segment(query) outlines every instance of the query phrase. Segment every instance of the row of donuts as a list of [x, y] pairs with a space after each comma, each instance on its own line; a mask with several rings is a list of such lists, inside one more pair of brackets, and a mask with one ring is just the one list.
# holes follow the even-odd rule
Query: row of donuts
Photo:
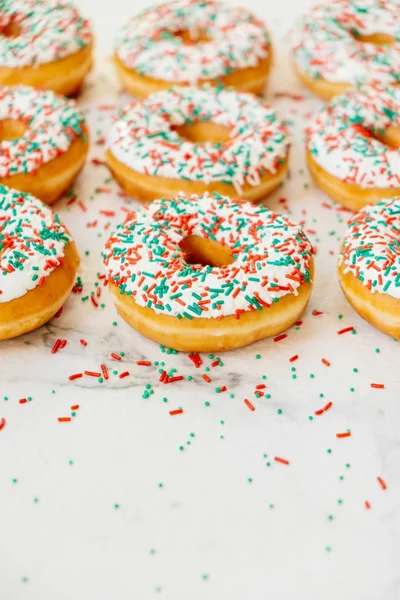
[[[290, 143], [287, 128], [274, 109], [255, 96], [236, 92], [230, 89], [207, 86], [200, 88], [187, 86], [169, 89], [128, 105], [119, 110], [112, 125], [106, 159], [113, 174], [127, 192], [137, 198], [146, 200], [174, 195], [179, 191], [190, 193], [215, 192], [256, 202], [272, 191], [283, 181], [288, 165]], [[347, 208], [356, 211], [371, 203], [400, 194], [400, 87], [374, 84], [351, 90], [335, 98], [318, 112], [306, 129], [306, 156], [310, 172], [321, 189]], [[83, 115], [73, 100], [67, 100], [49, 91], [39, 91], [25, 86], [5, 87], [0, 87], [0, 119], [2, 140], [0, 146], [0, 183], [32, 194], [51, 205], [69, 186], [83, 166], [89, 147], [89, 132]]]
[[[272, 63], [272, 43], [264, 24], [245, 9], [215, 0], [172, 0], [149, 8], [124, 24], [117, 35], [113, 58], [117, 72], [124, 87], [139, 98], [175, 85], [221, 84], [242, 91], [262, 94]], [[316, 6], [297, 22], [290, 35], [291, 51], [296, 72], [305, 85], [322, 98], [329, 99], [352, 86], [366, 83], [397, 84], [400, 76], [400, 16], [397, 4], [389, 0], [337, 0]], [[15, 85], [22, 84], [70, 95], [78, 92], [93, 61], [93, 35], [90, 24], [68, 0], [3, 0], [1, 4], [0, 27], [0, 84]]]
[[[156, 200], [128, 216], [106, 242], [103, 253], [105, 279], [118, 312], [137, 331], [161, 344], [188, 352], [230, 350], [280, 333], [296, 322], [306, 307], [312, 291], [314, 272], [313, 249], [301, 226], [263, 206], [219, 195], [206, 193], [202, 195], [180, 194], [174, 198]], [[78, 250], [70, 233], [51, 209], [30, 195], [0, 185], [0, 339], [7, 339], [32, 331], [50, 320], [62, 306], [74, 285], [80, 262]], [[338, 259], [339, 280], [345, 295], [360, 315], [379, 329], [396, 338], [400, 336], [399, 319], [400, 197], [365, 207], [351, 220]]]
[[[261, 93], [271, 65], [272, 45], [264, 26], [246, 10], [211, 0], [175, 0], [146, 10], [123, 26], [116, 42], [114, 61], [123, 84], [137, 96], [150, 96], [141, 104], [128, 106], [119, 113], [112, 132], [108, 163], [115, 176], [128, 192], [148, 199], [181, 191], [201, 193], [208, 190], [256, 201], [271, 191], [281, 182], [287, 168], [289, 142], [287, 130], [274, 111], [255, 98], [237, 95], [229, 90], [213, 94], [204, 90], [204, 81]], [[292, 33], [292, 48], [295, 65], [301, 76], [324, 88], [331, 85], [329, 96], [359, 82], [370, 81], [370, 86], [358, 88], [336, 98], [316, 116], [306, 132], [307, 161], [316, 183], [335, 200], [354, 211], [382, 198], [400, 195], [399, 146], [400, 91], [386, 84], [397, 80], [400, 62], [398, 9], [387, 0], [340, 0], [316, 8], [302, 19]], [[22, 82], [66, 93], [77, 90], [80, 85], [64, 85], [77, 65], [87, 70], [82, 52], [92, 53], [93, 38], [89, 24], [68, 1], [5, 0], [2, 6], [0, 26], [0, 82]], [[45, 144], [50, 131], [59, 134], [56, 115], [64, 122], [65, 107], [50, 95], [31, 98], [28, 91], [9, 92], [6, 88], [2, 94], [2, 138], [7, 140], [17, 135], [20, 140], [8, 140], [1, 152], [1, 183], [33, 193], [50, 204], [62, 193], [82, 166], [87, 147], [87, 128], [77, 135], [82, 119], [70, 103], [69, 111], [78, 122], [78, 129], [69, 128], [75, 159], [72, 170], [69, 157], [64, 159], [70, 178], [46, 193], [39, 173], [36, 187], [27, 187], [24, 175], [48, 163], [55, 153], [67, 150], [66, 127], [62, 127], [62, 142]], [[27, 161], [19, 160], [21, 145], [37, 145]], [[223, 142], [217, 150], [204, 141]], [[74, 66], [68, 69], [63, 61], [73, 59]], [[162, 178], [175, 180], [167, 185], [160, 185]], [[48, 187], [51, 174], [46, 169], [45, 178]], [[41, 151], [41, 142], [50, 152]], [[188, 83], [200, 85], [200, 91]]]

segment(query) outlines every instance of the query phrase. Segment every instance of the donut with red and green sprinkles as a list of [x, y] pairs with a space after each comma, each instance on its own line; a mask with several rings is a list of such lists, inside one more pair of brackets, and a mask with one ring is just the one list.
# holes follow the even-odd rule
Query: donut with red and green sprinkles
[[[356, 310], [365, 318], [384, 331], [395, 337], [400, 337], [400, 197], [388, 200], [384, 200], [378, 203], [367, 207], [361, 211], [351, 220], [343, 242], [338, 261], [339, 275], [342, 287], [347, 297]], [[351, 278], [357, 279], [358, 287], [351, 286]], [[360, 294], [356, 292], [361, 285], [363, 289], [360, 303]]]
[[41, 202], [32, 196], [0, 185], [0, 311], [2, 305], [23, 296], [29, 291], [41, 286], [46, 278], [63, 263], [66, 245], [72, 241], [64, 226], [60, 222], [59, 217]]
[[5, 87], [0, 87], [0, 122], [8, 119], [21, 121], [27, 128], [24, 134], [17, 138], [0, 141], [0, 177], [5, 178], [18, 174], [32, 172], [66, 152], [77, 137], [85, 138], [83, 127], [85, 119], [74, 101], [63, 98], [50, 91], [39, 91], [25, 86]]
[[82, 17], [72, 3], [66, 0], [2, 0], [0, 4], [0, 67], [15, 68], [38, 66], [46, 63], [55, 62], [77, 52], [91, 43], [93, 37], [90, 26], [88, 21]]
[[[400, 78], [400, 13], [398, 4], [389, 0], [338, 0], [316, 6], [300, 20], [291, 37], [292, 54], [298, 71], [316, 83], [323, 81], [334, 86], [342, 84], [351, 85], [376, 82], [391, 84], [399, 82]], [[332, 86], [332, 95], [336, 92]], [[375, 39], [375, 43], [368, 42]]]
[[[206, 86], [202, 88], [190, 87], [177, 87], [153, 94], [145, 99], [126, 106], [119, 111], [113, 124], [109, 141], [109, 153], [120, 163], [128, 167], [131, 173], [166, 179], [165, 191], [157, 196], [166, 195], [172, 179], [182, 184], [189, 183], [209, 185], [223, 184], [230, 195], [246, 197], [245, 188], [250, 188], [249, 194], [262, 195], [264, 190], [263, 185], [273, 178], [276, 183], [283, 177], [289, 150], [289, 138], [286, 126], [278, 117], [275, 111], [263, 101], [255, 96], [228, 89]], [[183, 126], [190, 126], [198, 122], [212, 123], [225, 128], [229, 133], [226, 141], [216, 143], [208, 142], [199, 143], [182, 137], [177, 130]], [[177, 191], [185, 189], [180, 186]]]
[[[103, 254], [107, 280], [117, 289], [116, 296], [122, 296], [158, 315], [167, 315], [183, 322], [220, 320], [229, 316], [239, 321], [252, 312], [267, 311], [288, 297], [295, 300], [304, 285], [311, 289], [312, 269], [312, 247], [300, 226], [264, 207], [217, 195], [179, 196], [171, 200], [157, 200], [129, 217], [107, 241]], [[193, 236], [202, 238], [229, 249], [230, 262], [221, 266], [200, 263], [188, 264], [182, 241]], [[265, 336], [253, 337], [251, 341]]]
[[[119, 64], [129, 72], [151, 81], [172, 84], [198, 84], [205, 81], [221, 81], [238, 71], [242, 79], [228, 82], [239, 89], [256, 92], [260, 92], [269, 70], [271, 54], [271, 42], [263, 23], [257, 19], [246, 9], [232, 6], [228, 3], [211, 0], [173, 0], [150, 8], [130, 20], [121, 29], [115, 42], [115, 55]], [[136, 91], [140, 95], [144, 95], [145, 89], [139, 86]], [[254, 76], [263, 81], [251, 81]], [[248, 79], [246, 75], [246, 69], [250, 69]], [[252, 89], [253, 85], [259, 89]]]
[[[344, 95], [337, 96], [316, 115], [306, 130], [306, 146], [311, 162], [341, 183], [351, 186], [348, 193], [355, 200], [359, 194], [360, 209], [368, 203], [375, 202], [387, 196], [400, 194], [400, 151], [390, 141], [393, 134], [400, 126], [400, 89], [396, 86], [384, 86], [380, 84], [374, 84], [347, 91]], [[333, 186], [331, 195], [335, 200], [342, 201], [349, 208], [355, 208], [340, 197], [340, 192], [337, 186]]]
[[315, 116], [306, 131], [307, 147], [315, 161], [329, 173], [342, 181], [365, 188], [400, 188], [400, 151], [386, 144], [378, 139], [389, 127], [400, 128], [400, 87], [376, 85], [364, 86], [357, 90], [351, 90], [342, 95], [336, 97]]

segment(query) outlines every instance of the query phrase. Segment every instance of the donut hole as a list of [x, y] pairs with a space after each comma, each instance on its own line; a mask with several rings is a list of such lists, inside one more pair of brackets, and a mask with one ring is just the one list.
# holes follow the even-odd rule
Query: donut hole
[[360, 42], [380, 46], [386, 46], [391, 45], [395, 43], [395, 38], [388, 34], [383, 33], [365, 34], [365, 35], [360, 33], [356, 30], [352, 30], [351, 34], [353, 38]]
[[22, 120], [12, 119], [5, 119], [0, 121], [0, 142], [13, 139], [22, 137], [28, 128]]
[[11, 22], [1, 29], [0, 34], [8, 38], [14, 38], [19, 36], [21, 32], [21, 28], [15, 23]]
[[214, 144], [219, 143], [223, 143], [227, 141], [231, 138], [231, 128], [210, 121], [196, 121], [194, 122], [177, 126], [173, 128], [178, 134], [181, 137], [191, 142], [200, 144], [209, 142]]
[[379, 133], [375, 132], [371, 135], [376, 139], [382, 143], [389, 148], [394, 149], [400, 149], [400, 128], [396, 127], [388, 127], [383, 133]]
[[221, 267], [235, 262], [232, 256], [230, 247], [224, 245], [217, 241], [208, 238], [204, 238], [198, 235], [190, 235], [180, 241], [179, 246], [184, 254], [184, 259], [187, 264], [217, 267]]
[[175, 31], [171, 31], [165, 32], [168, 36], [172, 37], [180, 41], [186, 45], [191, 45], [201, 43], [206, 43], [211, 41], [211, 38], [209, 37], [204, 29], [199, 28], [191, 31], [187, 29], [180, 29]]

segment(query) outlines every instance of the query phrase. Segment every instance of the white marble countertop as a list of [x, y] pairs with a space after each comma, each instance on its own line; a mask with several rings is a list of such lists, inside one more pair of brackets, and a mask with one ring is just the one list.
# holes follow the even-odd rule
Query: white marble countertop
[[[267, 21], [279, 51], [268, 96], [289, 123], [294, 138], [289, 179], [266, 203], [302, 222], [317, 250], [314, 294], [300, 326], [291, 328], [282, 341], [266, 340], [241, 350], [220, 355], [222, 366], [211, 366], [215, 359], [202, 355], [203, 365], [197, 370], [185, 354], [169, 354], [128, 328], [118, 315], [96, 275], [102, 271], [100, 252], [107, 235], [135, 202], [124, 199], [104, 166], [89, 162], [69, 196], [55, 206], [75, 237], [82, 256], [82, 292], [71, 295], [60, 316], [30, 335], [0, 344], [0, 416], [7, 421], [0, 433], [0, 598], [7, 600], [145, 600], [158, 597], [168, 600], [266, 600], [395, 600], [400, 598], [399, 545], [400, 446], [399, 345], [361, 320], [346, 302], [338, 286], [335, 269], [336, 254], [349, 215], [315, 188], [304, 166], [302, 130], [320, 103], [302, 90], [289, 68], [284, 37], [296, 14], [310, 2], [261, 3], [254, 0], [245, 3]], [[103, 143], [114, 107], [122, 101], [108, 59], [115, 30], [126, 16], [149, 4], [144, 1], [133, 4], [120, 0], [82, 0], [78, 3], [94, 21], [97, 34], [97, 65], [79, 102], [87, 111], [92, 134], [91, 158], [103, 159]], [[185, 377], [183, 381], [167, 385], [158, 382], [161, 363]], [[69, 375], [86, 370], [99, 372], [101, 363], [108, 367], [110, 378], [102, 382], [88, 375], [70, 382]], [[66, 347], [54, 354], [50, 353], [57, 338], [68, 340]], [[58, 417], [71, 416], [71, 405], [80, 405], [71, 422], [59, 423]], [[305, 95], [303, 100], [275, 97], [280, 92]], [[330, 402], [333, 406], [320, 417], [313, 412]], [[267, 385], [258, 399], [253, 392], [258, 384]], [[338, 440], [336, 433], [350, 430], [352, 436]], [[168, 412], [182, 406], [184, 413], [173, 417]], [[339, 330], [353, 326], [356, 332], [338, 335]], [[250, 412], [243, 399], [250, 399], [256, 410]], [[289, 466], [275, 461], [276, 456], [289, 460]], [[383, 383], [384, 389], [371, 389], [371, 383]], [[151, 361], [150, 366], [137, 366], [137, 360]], [[93, 294], [100, 305], [96, 308], [89, 297]], [[110, 353], [124, 353], [119, 362]], [[384, 491], [377, 478], [387, 482]]]

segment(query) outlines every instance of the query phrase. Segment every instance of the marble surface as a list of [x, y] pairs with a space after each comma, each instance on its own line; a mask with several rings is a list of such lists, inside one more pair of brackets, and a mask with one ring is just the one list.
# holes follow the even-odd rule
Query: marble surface
[[[55, 207], [77, 240], [82, 256], [82, 292], [71, 295], [60, 316], [30, 335], [0, 344], [0, 417], [7, 421], [0, 433], [0, 597], [5, 600], [144, 600], [159, 597], [169, 600], [192, 599], [271, 600], [395, 600], [400, 598], [400, 524], [399, 345], [362, 321], [343, 298], [335, 273], [336, 254], [349, 216], [314, 187], [304, 166], [303, 129], [311, 114], [320, 106], [296, 81], [289, 68], [285, 35], [294, 18], [309, 2], [260, 3], [255, 0], [245, 3], [268, 22], [278, 51], [268, 98], [289, 122], [294, 139], [287, 182], [265, 203], [301, 221], [317, 249], [314, 293], [301, 324], [288, 330], [286, 338], [278, 342], [269, 339], [238, 351], [220, 355], [222, 366], [203, 354], [203, 365], [197, 370], [185, 354], [170, 354], [134, 332], [119, 318], [97, 274], [102, 272], [100, 253], [108, 233], [136, 203], [123, 197], [104, 166], [89, 162], [70, 194]], [[92, 133], [91, 158], [103, 159], [105, 137], [115, 105], [123, 102], [108, 59], [115, 30], [126, 16], [149, 4], [82, 0], [78, 3], [94, 21], [97, 34], [97, 65], [79, 102], [86, 109]], [[100, 383], [96, 377], [86, 376], [70, 382], [71, 373], [100, 370], [100, 364], [106, 364], [111, 378]], [[168, 385], [158, 382], [161, 362], [185, 379]], [[50, 353], [56, 338], [67, 339], [67, 345], [55, 354]], [[58, 417], [71, 416], [71, 405], [80, 405], [71, 422], [59, 423]], [[313, 412], [330, 402], [333, 406], [319, 417]], [[255, 397], [255, 386], [265, 384], [264, 397]], [[172, 417], [168, 412], [182, 406], [184, 413]], [[339, 330], [352, 326], [356, 331], [338, 335]], [[337, 438], [336, 433], [351, 431], [351, 437]], [[151, 361], [150, 366], [137, 366], [137, 360]], [[275, 461], [273, 457], [288, 459], [289, 466]], [[245, 405], [245, 397], [254, 404], [254, 412]], [[384, 389], [371, 388], [371, 383], [384, 383]], [[110, 353], [125, 353], [119, 362]], [[280, 97], [281, 92], [295, 94], [295, 98]], [[387, 482], [384, 491], [377, 478]]]

